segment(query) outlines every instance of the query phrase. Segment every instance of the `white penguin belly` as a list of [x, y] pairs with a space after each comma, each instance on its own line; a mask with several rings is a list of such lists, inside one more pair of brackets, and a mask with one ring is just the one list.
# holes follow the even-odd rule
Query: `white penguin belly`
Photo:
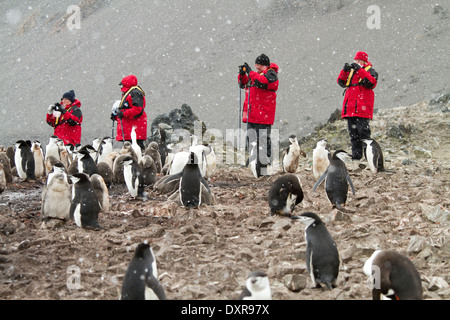
[[81, 205], [79, 204], [78, 203], [74, 211], [74, 218], [75, 222], [78, 227], [82, 227], [81, 220]]
[[130, 193], [133, 197], [136, 197], [138, 193], [138, 181], [135, 181], [134, 184], [134, 188], [133, 185], [133, 176], [131, 166], [126, 165], [123, 169], [124, 177], [127, 187]]

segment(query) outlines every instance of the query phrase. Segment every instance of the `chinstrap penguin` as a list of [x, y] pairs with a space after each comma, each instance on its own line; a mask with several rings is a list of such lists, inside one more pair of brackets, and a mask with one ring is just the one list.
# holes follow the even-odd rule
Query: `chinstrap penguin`
[[77, 173], [69, 177], [71, 178], [72, 184], [72, 201], [70, 209], [70, 218], [73, 219], [78, 227], [86, 228], [103, 229], [98, 222], [99, 213], [101, 209], [93, 186], [87, 174], [83, 173]]
[[271, 214], [277, 214], [281, 215], [290, 216], [294, 210], [295, 206], [303, 201], [303, 197], [304, 197], [299, 177], [294, 174], [284, 174], [275, 180], [269, 190], [268, 198], [269, 206], [271, 210]]
[[306, 245], [306, 265], [312, 281], [315, 284], [316, 288], [322, 288], [321, 283], [326, 285], [327, 289], [332, 290], [336, 285], [337, 278], [339, 273], [340, 259], [337, 246], [322, 220], [315, 214], [311, 212], [307, 212], [297, 216], [292, 217], [293, 220], [298, 220], [306, 225], [305, 233]]
[[159, 283], [158, 278], [157, 266], [155, 257], [152, 248], [146, 241], [138, 245], [134, 255], [128, 266], [122, 285], [121, 294], [121, 300], [167, 300], [163, 286]]
[[346, 167], [345, 162], [350, 159], [350, 155], [346, 152], [342, 150], [337, 150], [333, 155], [330, 162], [329, 166], [319, 179], [314, 186], [313, 191], [320, 185], [323, 180], [325, 180], [325, 189], [327, 196], [331, 203], [333, 207], [337, 207], [338, 209], [343, 210], [343, 206], [345, 206], [347, 200], [348, 186], [350, 185], [354, 196], [355, 192], [354, 187], [351, 179]]
[[272, 296], [271, 291], [270, 282], [267, 274], [261, 271], [254, 271], [247, 276], [245, 287], [239, 296], [239, 300], [272, 300]]
[[423, 292], [421, 278], [416, 268], [409, 258], [393, 250], [376, 250], [369, 259], [365, 262], [363, 270], [372, 282], [372, 296], [373, 300], [421, 300]]

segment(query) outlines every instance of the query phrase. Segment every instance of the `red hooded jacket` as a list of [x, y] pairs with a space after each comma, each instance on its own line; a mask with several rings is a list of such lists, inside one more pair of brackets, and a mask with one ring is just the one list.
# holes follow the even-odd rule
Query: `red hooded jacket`
[[[337, 81], [340, 86], [346, 88], [342, 112], [342, 118], [355, 117], [367, 118], [372, 119], [373, 117], [374, 101], [374, 94], [373, 90], [377, 84], [378, 73], [372, 68], [372, 63], [368, 62], [356, 72], [354, 74], [348, 87], [345, 85], [351, 72], [342, 70], [339, 75]], [[368, 70], [364, 69], [370, 66]]]
[[70, 144], [76, 145], [80, 143], [81, 139], [81, 124], [83, 119], [82, 112], [80, 108], [81, 104], [79, 100], [75, 99], [75, 101], [70, 105], [66, 105], [65, 108], [66, 112], [60, 116], [56, 117], [52, 114], [47, 114], [46, 121], [50, 126], [54, 127], [54, 133], [58, 138], [62, 139], [65, 145]]
[[[245, 99], [243, 107], [243, 122], [246, 124], [247, 120], [251, 123], [268, 124], [273, 125], [275, 119], [277, 91], [279, 83], [278, 78], [278, 65], [271, 63], [267, 69], [261, 73], [252, 71], [247, 75], [238, 75], [238, 81], [241, 86], [242, 87], [247, 84], [250, 78], [250, 87], [247, 87]], [[250, 94], [250, 115], [247, 116], [248, 112], [249, 92]]]
[[[131, 136], [132, 128], [135, 127], [136, 137], [139, 140], [147, 140], [147, 116], [144, 110], [146, 105], [145, 94], [138, 85], [137, 79], [134, 75], [130, 75], [123, 78], [121, 82], [122, 86], [123, 86], [121, 90], [123, 93], [121, 106], [119, 108], [123, 113], [123, 118], [116, 119], [118, 124], [117, 127], [117, 132], [116, 141], [131, 140]], [[122, 135], [122, 125], [123, 127], [124, 138]]]

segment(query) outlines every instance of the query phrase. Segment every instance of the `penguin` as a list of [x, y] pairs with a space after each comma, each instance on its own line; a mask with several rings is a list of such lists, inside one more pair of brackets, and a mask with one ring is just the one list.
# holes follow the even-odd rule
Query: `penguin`
[[31, 140], [23, 141], [25, 140], [20, 140], [16, 142], [15, 161], [15, 165], [17, 169], [17, 172], [20, 178], [24, 180], [32, 180], [32, 181], [36, 180], [35, 171], [35, 163], [33, 154], [31, 148]]
[[70, 219], [73, 219], [78, 227], [86, 228], [103, 229], [98, 222], [99, 213], [101, 209], [92, 184], [87, 174], [83, 173], [77, 173], [70, 176], [72, 183], [72, 202], [70, 208]]
[[97, 167], [98, 173], [103, 179], [105, 184], [109, 189], [113, 182], [113, 172], [111, 168], [107, 163], [102, 161], [102, 162], [97, 163]]
[[289, 173], [294, 173], [297, 171], [299, 164], [301, 154], [302, 156], [306, 156], [306, 154], [301, 150], [296, 136], [292, 134], [289, 138], [290, 145], [287, 148], [283, 153], [283, 161], [282, 163], [284, 172]]
[[306, 265], [312, 281], [315, 285], [316, 288], [322, 288], [321, 283], [326, 285], [327, 289], [330, 290], [336, 287], [336, 282], [339, 272], [340, 258], [337, 246], [322, 220], [315, 213], [307, 212], [297, 216], [292, 217], [293, 220], [298, 220], [306, 225], [305, 233], [306, 245]]
[[117, 184], [120, 184], [125, 183], [123, 169], [123, 163], [122, 161], [126, 158], [130, 156], [126, 154], [121, 154], [114, 159], [113, 170], [113, 182]]
[[[10, 183], [14, 180], [13, 179], [11, 164], [10, 158], [8, 157], [6, 152], [0, 152], [0, 163], [3, 164], [3, 170], [5, 177], [6, 183]], [[14, 155], [13, 157], [13, 162], [14, 160]]]
[[271, 291], [269, 279], [266, 273], [259, 271], [254, 271], [249, 274], [247, 278], [245, 287], [239, 296], [239, 300], [272, 300], [272, 296]]
[[162, 194], [169, 194], [178, 193], [179, 187], [179, 183], [182, 176], [183, 172], [179, 172], [179, 173], [172, 175], [167, 175], [161, 178], [154, 184], [153, 189], [158, 192]]
[[58, 141], [61, 140], [55, 135], [54, 135], [50, 137], [49, 142], [46, 146], [45, 155], [45, 159], [46, 161], [48, 157], [53, 156], [57, 159], [61, 161], [60, 156]]
[[141, 167], [132, 156], [126, 156], [122, 161], [124, 179], [128, 190], [131, 195], [135, 198], [139, 197], [140, 198], [146, 198], [147, 194], [144, 190], [144, 175], [143, 171]]
[[127, 268], [123, 281], [121, 291], [121, 300], [167, 300], [166, 295], [163, 287], [158, 280], [158, 274], [155, 256], [151, 247], [146, 241], [138, 245], [134, 255]]
[[9, 159], [10, 163], [10, 165], [11, 171], [14, 167], [15, 169], [15, 145], [13, 146], [8, 146], [6, 149], [6, 154]]
[[170, 152], [172, 151], [167, 145], [167, 134], [165, 130], [161, 126], [159, 123], [158, 127], [160, 138], [160, 140], [158, 144], [159, 152], [161, 159], [161, 171], [164, 166], [165, 166], [167, 157]]
[[215, 171], [217, 166], [217, 162], [216, 155], [214, 151], [214, 148], [208, 145], [207, 147], [211, 150], [210, 151], [206, 156], [206, 167], [205, 178], [209, 180], [211, 179]]
[[109, 192], [106, 184], [103, 178], [100, 174], [93, 174], [90, 178], [95, 193], [101, 209], [100, 211], [104, 213], [108, 213], [109, 211], [110, 206], [109, 197]]
[[409, 258], [393, 250], [376, 250], [368, 260], [364, 263], [363, 271], [369, 278], [373, 280], [372, 289], [372, 296], [373, 300], [422, 300], [423, 288], [422, 290], [421, 278], [416, 268]]
[[46, 172], [45, 167], [44, 154], [43, 150], [39, 141], [35, 140], [32, 144], [32, 147], [31, 147], [34, 159], [35, 165], [35, 174], [36, 178], [42, 178], [45, 176]]
[[202, 204], [202, 193], [206, 192], [207, 194], [211, 194], [208, 184], [201, 174], [198, 163], [197, 155], [193, 151], [190, 154], [189, 160], [186, 164], [182, 172], [182, 175], [180, 179], [179, 190], [179, 197], [181, 205], [189, 209], [197, 207]]
[[200, 170], [202, 177], [205, 177], [207, 168], [207, 155], [209, 155], [211, 151], [211, 148], [207, 146], [201, 144], [197, 144], [195, 145], [194, 145], [189, 148], [189, 152], [193, 152], [196, 154], [198, 166]]
[[285, 174], [276, 179], [269, 190], [268, 199], [272, 215], [275, 214], [289, 216], [293, 213], [294, 208], [297, 204], [301, 203], [304, 197], [299, 177], [294, 174]]
[[111, 170], [115, 171], [114, 170], [114, 164], [115, 160], [120, 154], [118, 152], [114, 151], [107, 156], [104, 162], [105, 162], [110, 166]]
[[112, 138], [110, 137], [104, 137], [101, 141], [98, 147], [97, 152], [97, 158], [96, 162], [98, 163], [102, 162], [106, 162], [106, 160], [109, 154], [114, 151], [113, 149]]
[[144, 184], [148, 186], [153, 185], [156, 181], [157, 170], [156, 167], [155, 163], [152, 157], [148, 155], [144, 155], [141, 159], [139, 163], [143, 171], [144, 179]]
[[316, 180], [320, 178], [326, 170], [330, 163], [330, 158], [331, 158], [329, 150], [325, 147], [327, 147], [327, 140], [323, 139], [322, 139], [317, 142], [316, 146], [313, 150], [313, 175]]
[[138, 157], [132, 146], [132, 145], [129, 141], [125, 141], [123, 145], [121, 151], [120, 149], [120, 154], [127, 155], [128, 155], [132, 156], [135, 161], [138, 161]]
[[250, 148], [250, 152], [247, 162], [248, 160], [248, 165], [250, 165], [251, 171], [253, 175], [255, 178], [259, 178], [260, 174], [260, 170], [258, 166], [257, 155], [257, 141], [256, 143], [255, 141], [251, 143], [249, 147]]
[[[53, 169], [54, 165], [58, 163], [64, 166], [62, 162], [54, 156], [50, 155], [50, 156], [46, 158], [45, 163], [45, 169], [47, 174], [47, 178], [48, 180], [48, 176]], [[64, 168], [66, 169], [65, 166]]]
[[81, 148], [77, 153], [78, 161], [78, 172], [81, 173], [85, 173], [89, 176], [94, 175], [92, 174], [98, 173], [98, 169], [94, 159], [92, 157], [92, 152], [87, 149], [86, 149]]
[[186, 164], [189, 160], [190, 154], [190, 152], [186, 151], [180, 151], [176, 153], [175, 153], [171, 162], [170, 165], [169, 175], [172, 175], [177, 173], [182, 172], [182, 171]]
[[61, 161], [57, 161], [52, 167], [52, 168], [47, 176], [47, 178], [46, 185], [48, 186], [50, 184], [51, 180], [54, 176], [58, 174], [62, 174], [65, 175], [66, 179], [69, 183], [70, 180], [68, 178], [67, 172], [65, 167]]
[[139, 162], [141, 160], [142, 156], [142, 151], [140, 146], [139, 146], [137, 142], [136, 128], [137, 127], [133, 126], [131, 132], [131, 145], [137, 157], [137, 162]]
[[5, 174], [4, 167], [3, 163], [0, 162], [0, 194], [4, 192], [6, 189], [6, 178]]
[[69, 154], [68, 147], [66, 146], [62, 146], [64, 147], [60, 147], [59, 152], [60, 150], [60, 157], [61, 161], [65, 166], [67, 168], [69, 167], [72, 161], [71, 160], [71, 155]]
[[157, 173], [161, 173], [163, 167], [161, 155], [159, 149], [158, 143], [154, 141], [152, 141], [145, 150], [144, 155], [148, 155], [153, 159], [156, 169]]
[[337, 150], [333, 155], [330, 161], [330, 163], [326, 170], [319, 179], [314, 186], [313, 191], [320, 185], [323, 180], [325, 180], [325, 188], [327, 196], [331, 203], [333, 208], [338, 208], [339, 210], [343, 210], [343, 206], [346, 204], [348, 189], [348, 185], [350, 184], [352, 190], [353, 196], [355, 193], [354, 186], [347, 170], [345, 162], [352, 157], [346, 152], [342, 150]]
[[384, 167], [384, 161], [383, 154], [381, 148], [381, 147], [378, 142], [373, 139], [363, 139], [363, 141], [366, 145], [365, 152], [365, 156], [368, 163], [368, 165], [371, 171], [375, 174], [379, 172], [386, 172], [385, 168]]
[[54, 170], [48, 177], [47, 183], [44, 188], [42, 194], [41, 211], [41, 215], [44, 220], [52, 218], [66, 220], [66, 221], [70, 220], [70, 215], [72, 191], [67, 179], [67, 175], [61, 167], [55, 166]]

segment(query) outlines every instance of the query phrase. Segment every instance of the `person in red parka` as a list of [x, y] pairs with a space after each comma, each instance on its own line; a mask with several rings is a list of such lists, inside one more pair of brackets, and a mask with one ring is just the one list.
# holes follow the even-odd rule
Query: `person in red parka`
[[367, 53], [360, 51], [355, 55], [353, 64], [345, 64], [338, 77], [337, 82], [341, 87], [346, 88], [341, 117], [347, 119], [349, 132], [352, 148], [352, 160], [360, 160], [363, 155], [363, 139], [369, 139], [371, 134], [369, 121], [373, 118], [374, 102], [374, 94], [373, 90], [377, 84], [378, 74], [374, 69], [371, 63], [369, 62]]
[[246, 95], [243, 106], [243, 115], [242, 122], [247, 123], [247, 135], [249, 149], [256, 145], [256, 176], [267, 175], [267, 166], [272, 162], [271, 141], [271, 128], [275, 119], [277, 92], [279, 83], [278, 76], [278, 65], [270, 62], [269, 56], [262, 54], [255, 59], [255, 69], [258, 71], [253, 71], [247, 63], [239, 67], [238, 83], [242, 89], [246, 88]]
[[54, 135], [63, 140], [64, 145], [71, 144], [73, 145], [80, 144], [81, 138], [81, 126], [83, 118], [81, 108], [81, 104], [79, 100], [75, 98], [75, 93], [73, 89], [68, 92], [64, 93], [60, 103], [56, 103], [49, 106], [46, 117], [46, 121], [50, 126], [54, 127]]
[[113, 111], [110, 118], [114, 121], [117, 121], [117, 132], [116, 141], [131, 141], [131, 135], [133, 127], [135, 128], [137, 142], [141, 149], [145, 151], [145, 142], [147, 138], [147, 116], [145, 110], [144, 111], [146, 105], [145, 92], [139, 87], [137, 78], [133, 75], [128, 75], [122, 79], [119, 85], [121, 85], [122, 97], [118, 109]]

